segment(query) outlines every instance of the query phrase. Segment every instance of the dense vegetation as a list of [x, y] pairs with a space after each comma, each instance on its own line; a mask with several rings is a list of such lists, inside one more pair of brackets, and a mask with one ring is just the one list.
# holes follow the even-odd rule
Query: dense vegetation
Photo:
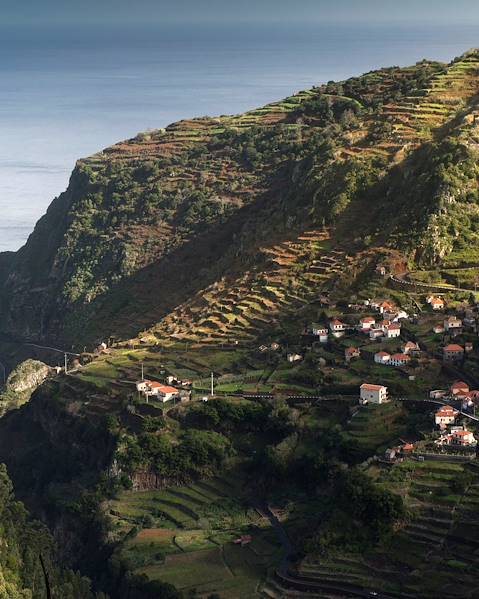
[[46, 526], [37, 521], [32, 520], [22, 504], [14, 499], [12, 484], [8, 477], [5, 466], [3, 464], [0, 468], [0, 531], [2, 548], [0, 554], [0, 595], [6, 599], [101, 599], [107, 597], [101, 593], [97, 594], [92, 592], [89, 580], [72, 571], [61, 570], [57, 565], [57, 561], [54, 542]]

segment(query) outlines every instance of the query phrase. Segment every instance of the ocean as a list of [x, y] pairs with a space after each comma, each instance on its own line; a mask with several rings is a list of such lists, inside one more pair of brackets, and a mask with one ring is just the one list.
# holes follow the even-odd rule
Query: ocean
[[294, 92], [331, 80], [338, 80], [384, 66], [412, 64], [424, 58], [448, 61], [479, 43], [479, 25], [468, 26], [403, 23], [391, 25], [325, 25], [260, 26], [206, 25], [107, 29], [98, 27], [70, 28], [0, 28], [0, 251], [15, 250], [24, 244], [36, 221], [45, 211], [52, 199], [65, 189], [76, 160], [149, 128], [158, 128], [185, 117], [238, 113], [281, 98]]

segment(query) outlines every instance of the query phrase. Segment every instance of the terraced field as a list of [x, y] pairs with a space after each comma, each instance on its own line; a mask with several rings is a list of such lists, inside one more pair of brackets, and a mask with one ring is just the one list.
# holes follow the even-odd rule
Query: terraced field
[[[153, 580], [159, 579], [172, 583], [179, 589], [186, 592], [195, 589], [200, 597], [216, 592], [226, 599], [245, 599], [259, 596], [256, 591], [268, 568], [278, 560], [281, 552], [269, 522], [242, 501], [238, 483], [230, 479], [214, 479], [182, 487], [174, 487], [161, 491], [148, 491], [126, 492], [107, 506], [116, 540], [123, 540], [119, 555], [128, 568]], [[242, 546], [233, 542], [245, 534], [251, 535], [252, 543]]]
[[377, 449], [379, 453], [397, 440], [403, 430], [401, 420], [405, 413], [404, 409], [404, 405], [398, 402], [390, 402], [382, 405], [372, 405], [361, 407], [358, 413], [351, 418], [346, 429], [349, 437], [358, 443], [360, 450], [369, 451]]
[[[464, 599], [475, 597], [478, 590], [479, 548], [479, 471], [476, 465], [450, 462], [423, 462], [408, 461], [383, 468], [372, 467], [370, 471], [380, 485], [384, 485], [403, 496], [410, 511], [410, 520], [391, 539], [374, 550], [358, 555], [343, 553], [329, 557], [317, 558], [309, 556], [289, 576], [291, 580], [282, 580], [281, 576], [267, 580], [266, 595], [270, 597], [300, 597], [313, 596], [342, 597], [340, 590], [327, 592], [323, 588], [329, 584], [338, 589], [352, 585], [359, 590], [389, 593], [392, 597], [424, 599], [451, 598]], [[456, 482], [468, 471], [472, 480], [462, 488]], [[287, 588], [293, 580], [304, 593], [295, 594]]]
[[[423, 90], [416, 91], [414, 95], [404, 97], [400, 103], [385, 104], [380, 119], [390, 127], [390, 132], [384, 141], [370, 143], [367, 135], [357, 144], [339, 151], [339, 155], [345, 158], [359, 155], [403, 158], [404, 154], [418, 147], [422, 143], [433, 138], [435, 133], [460, 111], [465, 109], [472, 100], [473, 105], [468, 107], [467, 124], [474, 124], [476, 119], [474, 99], [479, 90], [479, 61], [476, 52], [471, 52], [452, 64], [445, 72], [435, 75]], [[378, 122], [374, 120], [368, 124], [370, 130], [376, 126]]]
[[296, 313], [313, 301], [317, 300], [321, 291], [338, 280], [351, 259], [339, 248], [332, 250], [328, 248], [329, 234], [328, 230], [308, 230], [293, 241], [286, 241], [276, 246], [262, 248], [261, 253], [268, 266], [260, 273], [248, 272], [238, 279], [217, 281], [184, 304], [178, 307], [148, 332], [160, 341], [166, 339], [190, 343], [213, 344], [221, 343], [238, 344], [251, 343], [262, 329], [270, 327], [286, 314]]

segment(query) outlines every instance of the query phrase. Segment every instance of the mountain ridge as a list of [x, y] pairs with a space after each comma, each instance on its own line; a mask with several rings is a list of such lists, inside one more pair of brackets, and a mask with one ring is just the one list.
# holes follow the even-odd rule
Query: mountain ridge
[[[298, 235], [309, 228], [333, 227], [332, 242], [351, 241], [351, 230], [359, 229], [352, 245], [361, 251], [361, 240], [365, 238], [374, 245], [394, 247], [395, 239], [407, 256], [413, 244], [403, 238], [412, 228], [392, 218], [382, 195], [400, 195], [409, 171], [422, 162], [419, 155], [441, 153], [440, 139], [466, 137], [469, 151], [476, 118], [479, 64], [476, 51], [471, 51], [448, 65], [424, 61], [412, 67], [383, 69], [336, 84], [332, 82], [238, 116], [206, 117], [177, 122], [161, 130], [146, 132], [78, 162], [66, 192], [56, 198], [20, 252], [0, 256], [2, 332], [30, 339], [86, 343], [100, 340], [92, 331], [108, 318], [116, 334], [122, 334], [108, 305], [145, 300], [140, 290], [133, 291], [135, 278], [159, 269], [165, 278], [181, 271], [183, 260], [192, 260], [191, 273], [210, 271], [206, 283], [228, 274], [231, 262], [255, 263], [248, 247], [257, 236], [259, 246], [294, 229]], [[158, 295], [158, 303], [166, 302], [165, 310], [159, 310], [156, 319], [187, 299], [188, 294], [169, 291], [174, 300]], [[422, 236], [434, 217], [421, 213], [416, 219], [415, 242]], [[430, 248], [422, 253], [425, 260], [435, 261], [447, 250]], [[130, 310], [131, 326], [128, 331], [145, 329], [145, 322]], [[380, 223], [387, 213], [389, 239], [369, 222]], [[415, 214], [402, 195], [398, 199], [405, 215]], [[191, 274], [181, 287], [200, 290], [201, 280], [192, 285]], [[366, 208], [374, 215], [368, 222]]]

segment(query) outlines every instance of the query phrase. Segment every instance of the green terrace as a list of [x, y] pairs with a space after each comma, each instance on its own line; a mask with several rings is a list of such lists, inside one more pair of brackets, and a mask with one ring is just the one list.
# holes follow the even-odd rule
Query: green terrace
[[[195, 588], [200, 598], [216, 592], [226, 599], [246, 599], [259, 596], [256, 591], [259, 583], [265, 576], [268, 569], [280, 559], [281, 551], [270, 523], [241, 499], [240, 481], [236, 479], [217, 478], [181, 487], [174, 487], [161, 491], [133, 491], [121, 493], [118, 499], [110, 502], [106, 508], [113, 527], [114, 534], [120, 545], [118, 552], [120, 558], [129, 570], [146, 575], [149, 579], [169, 582], [185, 593]], [[247, 534], [252, 541], [242, 546], [234, 542]]]
[[[410, 513], [398, 530], [373, 549], [366, 549], [361, 552], [336, 551], [331, 555], [308, 555], [289, 576], [305, 585], [305, 596], [323, 596], [313, 584], [331, 584], [340, 587], [344, 581], [378, 593], [389, 593], [396, 597], [430, 599], [441, 597], [462, 599], [473, 598], [479, 572], [479, 510], [479, 470], [475, 465], [450, 462], [420, 462], [408, 460], [392, 465], [373, 465], [368, 468], [368, 473], [373, 476], [377, 484], [403, 496]], [[270, 577], [265, 588], [267, 597], [286, 598], [299, 596], [281, 583], [281, 579]]]

